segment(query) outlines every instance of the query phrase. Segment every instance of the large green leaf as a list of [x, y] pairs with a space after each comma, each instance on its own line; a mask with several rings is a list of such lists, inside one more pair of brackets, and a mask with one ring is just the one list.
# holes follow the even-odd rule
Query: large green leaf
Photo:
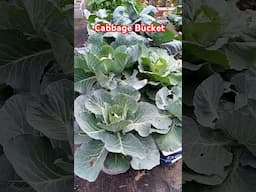
[[154, 42], [159, 44], [166, 43], [172, 41], [175, 37], [174, 31], [173, 33], [170, 29], [167, 28], [165, 32], [160, 32], [152, 33], [151, 36]]
[[43, 1], [23, 0], [25, 1], [22, 1], [25, 8], [32, 24], [34, 28], [39, 35], [44, 38], [48, 35], [44, 34], [48, 31], [54, 32], [58, 34], [62, 34], [69, 42], [73, 42], [73, 29], [72, 24], [64, 12], [63, 12], [54, 5], [52, 1], [47, 0]]
[[220, 75], [216, 74], [214, 74], [202, 82], [197, 88], [194, 95], [193, 102], [193, 103], [195, 107], [195, 114], [199, 123], [204, 126], [214, 128], [215, 122], [219, 119], [218, 108], [221, 96], [223, 95], [224, 91], [224, 82]]
[[87, 99], [86, 97], [84, 101], [84, 106], [91, 112], [97, 115], [102, 115], [104, 112], [105, 104], [107, 103], [111, 103], [111, 96], [107, 91], [103, 90], [97, 90], [93, 92], [92, 93], [91, 95], [87, 95]]
[[126, 73], [124, 74], [125, 76], [125, 80], [121, 81], [120, 85], [121, 84], [123, 86], [132, 86], [134, 89], [139, 90], [145, 86], [147, 86], [145, 85], [149, 82], [148, 81], [147, 79], [140, 80], [136, 77], [138, 73], [137, 69], [136, 71], [135, 69], [132, 74], [133, 75], [130, 75]]
[[141, 95], [139, 91], [135, 89], [130, 85], [128, 86], [118, 86], [114, 89], [113, 89], [111, 93], [113, 97], [114, 96], [122, 94], [127, 95], [133, 98], [137, 101], [139, 101], [139, 100], [141, 97]]
[[89, 142], [91, 139], [89, 136], [82, 132], [82, 131], [76, 121], [74, 123], [74, 144], [77, 145]]
[[255, 169], [253, 169], [246, 167], [242, 167], [236, 166], [238, 167], [235, 167], [230, 176], [222, 185], [218, 186], [215, 188], [211, 188], [203, 190], [205, 192], [231, 192], [229, 191], [236, 192], [242, 192], [240, 191], [246, 192], [250, 192], [256, 190], [255, 179], [256, 173]]
[[183, 180], [187, 182], [187, 181], [189, 182], [194, 181], [201, 184], [208, 185], [217, 185], [222, 183], [226, 178], [228, 174], [228, 171], [226, 170], [223, 175], [219, 176], [220, 175], [206, 175], [197, 173], [190, 170], [188, 171], [186, 170], [185, 172], [183, 169], [182, 176]]
[[35, 192], [30, 186], [26, 185], [19, 185], [20, 183], [24, 183], [20, 177], [16, 174], [14, 169], [13, 168], [13, 167], [9, 161], [4, 154], [1, 154], [0, 157], [0, 169], [1, 173], [0, 178], [1, 183], [0, 186], [0, 191], [3, 192]]
[[0, 110], [0, 122], [1, 120], [0, 138], [1, 144], [4, 145], [12, 138], [16, 137], [23, 134], [33, 134], [34, 132], [33, 128], [29, 125], [25, 117], [26, 112], [28, 105], [29, 102], [34, 100], [35, 99], [31, 96], [27, 95], [16, 95], [7, 100], [6, 102], [2, 108]]
[[131, 133], [129, 133], [124, 135], [120, 133], [114, 134], [110, 133], [106, 133], [102, 135], [102, 140], [104, 143], [107, 150], [113, 153], [120, 153], [124, 155], [127, 155], [141, 159], [145, 157], [146, 149], [144, 144], [135, 136]]
[[87, 108], [86, 108], [84, 104], [86, 99], [87, 99], [87, 95], [81, 95], [77, 97], [74, 102], [74, 112], [75, 118], [77, 118], [79, 114], [86, 112], [89, 112]]
[[49, 192], [47, 191], [57, 192], [61, 191], [66, 192], [72, 190], [73, 182], [73, 176], [66, 173], [61, 169], [54, 165], [55, 157], [55, 153], [51, 146], [49, 142], [46, 138], [29, 135], [21, 135], [11, 139], [5, 147], [5, 152], [8, 159], [9, 159], [18, 175], [28, 182], [36, 191], [41, 192]]
[[33, 26], [31, 22], [25, 9], [21, 6], [17, 4], [11, 4], [5, 1], [1, 1], [0, 6], [0, 29], [12, 29], [21, 31], [29, 35], [32, 35], [32, 37], [35, 33]]
[[0, 78], [0, 83], [5, 83], [12, 86], [14, 88], [20, 90], [27, 91], [40, 92], [40, 81], [43, 74], [45, 68], [50, 62], [54, 60], [51, 49], [49, 47], [45, 42], [41, 41], [31, 40], [27, 40], [25, 36], [21, 33], [17, 31], [7, 30], [0, 30]]
[[254, 42], [232, 42], [234, 43], [229, 43], [225, 48], [225, 52], [227, 56], [229, 63], [231, 69], [240, 70], [254, 68], [256, 65], [256, 57], [254, 53], [256, 50], [256, 43]]
[[81, 129], [90, 137], [98, 140], [102, 139], [102, 135], [104, 135], [106, 131], [106, 130], [100, 128], [97, 123], [97, 120], [93, 114], [85, 112], [77, 114], [76, 115], [76, 120]]
[[174, 121], [173, 123], [174, 124], [171, 128], [167, 134], [155, 134], [154, 137], [155, 140], [159, 149], [163, 151], [174, 151], [182, 147], [182, 128], [175, 125]]
[[162, 110], [166, 110], [172, 115], [177, 118], [181, 119], [182, 113], [182, 106], [181, 95], [182, 97], [181, 89], [176, 86], [172, 89], [174, 90], [170, 90], [166, 87], [161, 88], [157, 93], [156, 96], [156, 104], [158, 108]]
[[159, 150], [156, 145], [152, 136], [145, 137], [141, 137], [137, 136], [137, 137], [144, 146], [145, 150], [145, 154], [144, 158], [139, 158], [135, 156], [133, 156], [131, 161], [131, 165], [133, 169], [138, 170], [145, 169], [150, 170], [156, 166], [160, 164], [160, 155]]
[[89, 142], [83, 144], [79, 147], [75, 153], [75, 174], [82, 178], [92, 182], [93, 181], [95, 181], [100, 172], [103, 167], [103, 165], [108, 153], [106, 149], [105, 150], [104, 145], [102, 142], [94, 140], [90, 140]]
[[80, 93], [83, 94], [90, 94], [90, 93], [95, 85], [97, 81], [97, 77], [96, 76], [91, 74], [92, 73], [86, 73], [83, 69], [79, 68], [75, 68], [74, 77], [75, 75], [74, 82], [74, 87], [75, 91]]
[[[248, 104], [248, 99], [256, 100], [256, 89], [254, 85], [256, 81], [256, 75], [255, 70], [248, 70], [240, 73], [239, 73], [231, 78], [231, 82], [235, 87], [235, 88], [237, 91], [236, 100], [240, 100], [239, 96], [245, 96], [245, 104]], [[239, 107], [243, 107], [241, 106], [236, 106]]]
[[67, 39], [61, 34], [55, 33], [56, 32], [47, 31], [46, 34], [48, 39], [51, 44], [52, 49], [55, 57], [58, 63], [61, 67], [64, 73], [70, 74], [73, 73], [73, 64], [74, 60], [73, 47]]
[[243, 191], [244, 192], [250, 192], [256, 190], [256, 186], [254, 180], [255, 182], [256, 171], [250, 167], [246, 166], [245, 167], [241, 166], [239, 160], [241, 156], [241, 149], [239, 149], [234, 151], [235, 157], [233, 161], [233, 163], [228, 176], [222, 184], [214, 186], [210, 186], [200, 185], [192, 187], [197, 190], [195, 191], [210, 192], [231, 192], [229, 191], [239, 192]]
[[172, 95], [171, 94], [171, 91], [166, 87], [161, 88], [156, 94], [156, 98], [155, 100], [156, 102], [156, 106], [161, 110], [166, 110], [166, 108], [168, 105], [168, 99], [169, 101], [168, 96]]
[[118, 94], [113, 97], [113, 99], [112, 99], [114, 104], [119, 106], [124, 109], [125, 108], [127, 108], [127, 111], [131, 113], [133, 113], [137, 111], [138, 107], [137, 101], [131, 96], [124, 94]]
[[184, 161], [189, 168], [198, 173], [206, 175], [217, 175], [220, 177], [225, 177], [225, 167], [232, 163], [232, 153], [225, 148], [227, 142], [220, 139], [209, 140], [209, 139], [202, 136], [199, 131], [199, 127], [194, 120], [188, 117], [183, 117], [183, 135], [184, 133], [183, 142], [183, 147]]
[[[2, 182], [6, 182], [8, 185], [8, 181], [13, 179], [15, 175], [15, 172], [12, 166], [9, 161], [4, 154], [1, 154], [0, 157], [0, 172], [1, 170], [0, 181]], [[1, 186], [0, 188], [1, 190]]]
[[121, 121], [108, 124], [104, 124], [100, 123], [98, 124], [101, 128], [111, 132], [118, 132], [124, 130], [130, 123], [130, 121], [125, 120], [121, 120]]
[[53, 139], [62, 140], [68, 140], [68, 130], [72, 128], [73, 120], [72, 122], [73, 111], [71, 110], [73, 105], [73, 92], [70, 91], [73, 89], [73, 83], [68, 80], [61, 80], [50, 84], [47, 88], [46, 92], [47, 96], [37, 100], [31, 103], [26, 114], [29, 124], [37, 130], [41, 132], [48, 137]]
[[126, 132], [128, 132], [134, 130], [138, 132], [141, 136], [146, 137], [152, 132], [151, 126], [152, 126], [157, 129], [162, 130], [168, 130], [169, 127], [172, 123], [172, 121], [168, 116], [160, 114], [155, 106], [149, 103], [144, 102], [140, 102], [138, 106], [138, 109], [134, 115], [130, 118], [128, 118], [132, 121], [125, 131]]
[[[216, 127], [218, 129], [220, 129], [227, 133], [231, 138], [246, 146], [255, 156], [256, 154], [256, 131], [255, 127], [256, 119], [253, 117], [249, 115], [244, 114], [241, 112], [233, 112], [232, 114], [228, 113], [226, 115], [225, 113], [223, 118], [217, 122]], [[245, 130], [244, 126], [245, 127], [247, 128]]]
[[[185, 44], [184, 42], [184, 49], [183, 47], [184, 56], [186, 59], [186, 60], [190, 59], [191, 60], [196, 58], [197, 59], [201, 59], [210, 63], [221, 66], [224, 68], [228, 68], [229, 67], [229, 63], [227, 57], [223, 52], [224, 51], [216, 50], [207, 50], [207, 49], [196, 44], [194, 44], [186, 42]], [[191, 51], [192, 50], [194, 51]]]

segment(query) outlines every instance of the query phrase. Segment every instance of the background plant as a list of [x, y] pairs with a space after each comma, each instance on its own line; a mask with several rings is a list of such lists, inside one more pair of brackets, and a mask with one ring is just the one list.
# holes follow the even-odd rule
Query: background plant
[[33, 1], [29, 0], [19, 1], [1, 1], [0, 6], [0, 88], [0, 119], [1, 123], [0, 136], [0, 168], [1, 172], [0, 181], [0, 191], [38, 191], [42, 192], [51, 191], [71, 191], [73, 188], [73, 159], [72, 155], [73, 141], [73, 112], [72, 108], [73, 104], [73, 64], [73, 10], [72, 1], [55, 1], [45, 0]]
[[183, 191], [251, 191], [256, 188], [253, 182], [255, 175], [255, 136], [254, 89], [252, 85], [255, 80], [255, 58], [252, 56], [255, 48], [255, 38], [254, 34], [255, 29], [253, 19], [256, 13], [248, 9], [246, 12], [240, 10], [235, 1], [225, 1], [218, 4], [214, 1], [201, 2], [195, 1], [185, 1], [184, 18], [184, 22], [183, 29], [184, 33], [183, 80], [184, 84], [183, 107], [184, 114], [183, 121], [183, 147], [184, 165], [183, 178], [184, 180]]
[[106, 0], [99, 0], [101, 1], [93, 0], [87, 0], [86, 2], [89, 10], [93, 12], [101, 9], [105, 9], [110, 13], [112, 13], [116, 8], [117, 7], [122, 5], [129, 4], [135, 7], [136, 7], [136, 9], [142, 10], [145, 5], [144, 3], [137, 0], [112, 0], [114, 1]]
[[[101, 9], [97, 11], [93, 12], [86, 9], [83, 11], [84, 15], [87, 20], [88, 24], [87, 31], [88, 29], [89, 34], [94, 34], [93, 26], [98, 23], [104, 24], [111, 23], [118, 25], [128, 25], [133, 26], [136, 24], [148, 25], [153, 22], [155, 25], [166, 24], [166, 31], [161, 33], [143, 33], [145, 32], [136, 33], [136, 35], [139, 35], [146, 40], [152, 44], [149, 46], [161, 46], [167, 49], [171, 54], [175, 54], [181, 50], [181, 30], [182, 20], [180, 16], [173, 14], [169, 15], [166, 19], [160, 19], [156, 17], [157, 9], [156, 7], [150, 5], [145, 7], [144, 9], [140, 10], [130, 4], [119, 6], [112, 13], [108, 13], [105, 9]], [[106, 33], [105, 35], [109, 37], [116, 37], [119, 35], [116, 33]], [[176, 28], [176, 30], [172, 30], [172, 28]], [[135, 35], [132, 36], [135, 37]]]

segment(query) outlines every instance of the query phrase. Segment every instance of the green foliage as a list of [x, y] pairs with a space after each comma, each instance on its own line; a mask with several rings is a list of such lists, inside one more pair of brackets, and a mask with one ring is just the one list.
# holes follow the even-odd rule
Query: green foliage
[[[150, 47], [149, 41], [146, 34], [142, 35], [132, 32], [127, 34], [115, 33], [90, 33], [89, 40], [87, 47], [75, 49], [75, 90], [77, 94], [74, 107], [75, 111], [75, 119], [78, 126], [78, 130], [75, 137], [78, 143], [83, 143], [75, 153], [75, 174], [89, 181], [95, 181], [101, 170], [110, 174], [117, 174], [126, 172], [130, 167], [136, 170], [146, 169], [149, 170], [160, 164], [160, 150], [172, 151], [181, 148], [181, 60], [176, 58], [165, 49], [158, 47]], [[130, 23], [136, 20], [143, 23], [155, 22], [154, 13], [156, 7], [150, 6], [141, 11], [139, 18], [136, 12], [127, 12], [126, 7], [118, 6], [113, 13], [113, 21], [121, 24]], [[165, 36], [165, 41], [172, 41], [175, 37], [171, 34], [161, 34]], [[102, 22], [107, 22], [108, 16], [104, 18], [99, 19]], [[159, 44], [156, 38], [152, 38], [154, 44]], [[180, 47], [176, 50], [180, 52]], [[97, 18], [94, 18], [93, 24]], [[89, 14], [89, 18], [93, 16]]]
[[239, 10], [235, 1], [225, 1], [218, 3], [212, 0], [203, 2], [193, 1], [185, 1], [184, 8], [184, 48], [183, 53], [184, 65], [183, 81], [185, 85], [183, 109], [185, 109], [185, 115], [183, 118], [183, 150], [184, 160], [183, 179], [184, 184], [183, 191], [225, 192], [232, 191], [243, 191], [250, 192], [256, 189], [254, 179], [256, 175], [255, 166], [255, 143], [256, 139], [255, 124], [255, 82], [256, 77], [255, 68], [255, 13], [252, 11], [243, 11]]
[[[158, 45], [172, 41], [175, 39], [179, 39], [180, 41], [180, 36], [169, 29], [169, 24], [173, 22], [172, 20], [168, 21], [168, 19], [162, 21], [156, 18], [157, 8], [151, 5], [146, 7], [141, 10], [136, 8], [137, 7], [130, 4], [126, 4], [128, 5], [124, 5], [116, 7], [113, 12], [108, 13], [107, 9], [101, 9], [97, 11], [93, 12], [84, 9], [84, 15], [87, 20], [89, 24], [88, 27], [88, 31], [91, 33], [96, 33], [92, 29], [96, 23], [108, 23], [110, 22], [117, 25], [128, 25], [132, 26], [139, 23], [143, 25], [147, 25], [151, 24], [158, 25], [163, 24], [167, 25], [166, 31], [159, 33], [139, 33], [147, 38], [150, 38], [157, 45]], [[181, 24], [180, 15], [177, 22], [176, 18], [174, 23], [179, 29]]]
[[105, 9], [109, 11], [107, 12], [113, 12], [116, 7], [123, 5], [128, 4], [135, 7], [136, 9], [141, 10], [146, 5], [135, 0], [88, 0], [86, 1], [88, 6], [91, 11], [96, 11], [100, 9]]
[[72, 105], [73, 101], [73, 82], [71, 81], [73, 74], [73, 18], [73, 1], [45, 0], [33, 1], [29, 0], [19, 1], [0, 1], [0, 8], [0, 91], [0, 118], [1, 124], [0, 135], [0, 143], [4, 153], [1, 150], [0, 154], [1, 164], [0, 168], [1, 172], [6, 172], [5, 177], [1, 178], [0, 191], [37, 191], [41, 192], [52, 191], [71, 191], [73, 187], [72, 153], [73, 143], [72, 133], [73, 115]]

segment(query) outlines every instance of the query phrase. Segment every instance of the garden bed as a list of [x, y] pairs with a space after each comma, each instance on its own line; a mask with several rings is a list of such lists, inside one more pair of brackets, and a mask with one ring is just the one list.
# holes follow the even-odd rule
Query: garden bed
[[[79, 178], [81, 177], [75, 177], [75, 191], [78, 192], [90, 191], [91, 192], [102, 192], [107, 190], [112, 192], [165, 192], [169, 191], [180, 192], [181, 190], [181, 180], [182, 164], [181, 159], [172, 166], [166, 167], [157, 166], [156, 162], [151, 162], [153, 169], [146, 171], [143, 170], [139, 171], [134, 170], [131, 168], [125, 173], [120, 174], [115, 176], [108, 175], [102, 172], [97, 176], [97, 179], [90, 177], [86, 176], [86, 174], [80, 172], [78, 167], [77, 171], [84, 179]], [[87, 39], [87, 35], [86, 26], [88, 27], [84, 19], [75, 19], [75, 47], [83, 47], [88, 44]], [[174, 116], [173, 126], [177, 120], [178, 121], [179, 116]], [[163, 12], [168, 11], [165, 7], [158, 10]], [[95, 162], [90, 159], [89, 166]], [[156, 91], [161, 88], [160, 84]], [[131, 166], [137, 166], [135, 163]], [[157, 14], [158, 18], [162, 17]], [[153, 107], [154, 102], [150, 105]], [[174, 35], [178, 35], [175, 31]], [[163, 49], [163, 51], [167, 53], [167, 51]], [[81, 151], [77, 155], [82, 154]], [[80, 156], [81, 159], [85, 157]], [[168, 124], [169, 128], [171, 124]], [[135, 136], [139, 138], [139, 135]], [[142, 169], [147, 169], [145, 168], [139, 168]], [[173, 32], [169, 32], [170, 34]], [[90, 42], [89, 45], [90, 48]]]
[[[130, 170], [129, 172], [115, 176], [111, 176], [106, 174], [102, 172], [98, 178], [96, 182], [92, 183], [75, 176], [74, 192], [106, 192], [106, 190], [113, 192], [181, 192], [182, 162], [180, 159], [176, 164], [171, 167], [157, 167], [152, 170], [144, 172], [145, 171], [138, 171]], [[87, 38], [86, 27], [86, 23], [84, 19], [75, 19], [75, 47], [83, 47], [86, 42]]]

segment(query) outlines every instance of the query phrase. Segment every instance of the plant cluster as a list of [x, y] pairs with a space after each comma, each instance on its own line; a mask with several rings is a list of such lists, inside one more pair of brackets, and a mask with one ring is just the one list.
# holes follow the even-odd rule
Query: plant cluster
[[89, 9], [93, 11], [97, 11], [101, 9], [105, 9], [106, 10], [110, 13], [112, 13], [115, 9], [117, 7], [122, 5], [129, 4], [135, 7], [140, 10], [145, 6], [145, 4], [137, 0], [87, 0], [86, 2]]
[[184, 182], [183, 191], [190, 191], [218, 192], [241, 191], [255, 191], [256, 187], [254, 182], [256, 175], [256, 151], [255, 106], [256, 102], [255, 91], [255, 83], [256, 79], [255, 70], [256, 59], [255, 54], [256, 45], [255, 36], [256, 25], [255, 24], [255, 12], [248, 10], [246, 12], [239, 10], [235, 1], [224, 1], [219, 4], [211, 0], [206, 2], [200, 1], [186, 1], [184, 11], [184, 23], [183, 27], [184, 33], [183, 68], [183, 81], [185, 88], [183, 98], [183, 107], [184, 111], [183, 124], [183, 151], [184, 163], [183, 176]]
[[[117, 174], [126, 172], [131, 167], [136, 170], [145, 169], [149, 170], [160, 164], [160, 150], [167, 151], [171, 151], [176, 150], [181, 147], [181, 98], [182, 94], [181, 87], [181, 59], [174, 57], [182, 50], [177, 45], [175, 53], [171, 54], [165, 49], [160, 47], [165, 45], [155, 40], [150, 34], [139, 34], [132, 32], [127, 34], [115, 33], [91, 33], [89, 37], [87, 47], [75, 49], [75, 87], [76, 95], [74, 107], [75, 111], [75, 142], [77, 145], [77, 149], [75, 153], [75, 174], [89, 181], [95, 181], [102, 170], [110, 174]], [[119, 6], [114, 11], [113, 16], [113, 20], [118, 23], [131, 23], [133, 14], [129, 15], [126, 7]], [[154, 7], [150, 6], [142, 10], [143, 14], [138, 14], [134, 19], [143, 22], [160, 22], [154, 18]], [[168, 42], [174, 40], [174, 34], [170, 37], [165, 36]], [[154, 34], [158, 37], [166, 34]], [[90, 13], [87, 19], [93, 16]]]
[[24, 191], [31, 192], [36, 191], [41, 192], [58, 191], [67, 192], [73, 190], [73, 118], [73, 59], [73, 10], [72, 1], [44, 0], [33, 1], [33, 0], [0, 1], [0, 120], [1, 124], [0, 133], [0, 191]]
[[88, 28], [89, 34], [95, 33], [93, 30], [93, 26], [97, 23], [105, 24], [110, 23], [117, 25], [125, 25], [134, 26], [135, 24], [148, 25], [152, 24], [156, 25], [165, 24], [167, 27], [166, 31], [161, 33], [145, 33], [141, 32], [140, 34], [146, 38], [148, 38], [157, 46], [164, 43], [168, 43], [174, 40], [181, 40], [181, 33], [177, 33], [177, 31], [170, 29], [173, 24], [178, 27], [182, 24], [181, 21], [180, 16], [174, 14], [170, 15], [169, 21], [168, 19], [163, 20], [159, 20], [156, 16], [157, 11], [158, 11], [156, 7], [150, 5], [146, 7], [141, 10], [137, 9], [133, 4], [127, 4], [122, 6], [118, 6], [112, 13], [108, 13], [107, 9], [101, 9], [97, 11], [90, 11], [86, 9], [83, 11], [84, 15], [87, 20], [88, 24]]

